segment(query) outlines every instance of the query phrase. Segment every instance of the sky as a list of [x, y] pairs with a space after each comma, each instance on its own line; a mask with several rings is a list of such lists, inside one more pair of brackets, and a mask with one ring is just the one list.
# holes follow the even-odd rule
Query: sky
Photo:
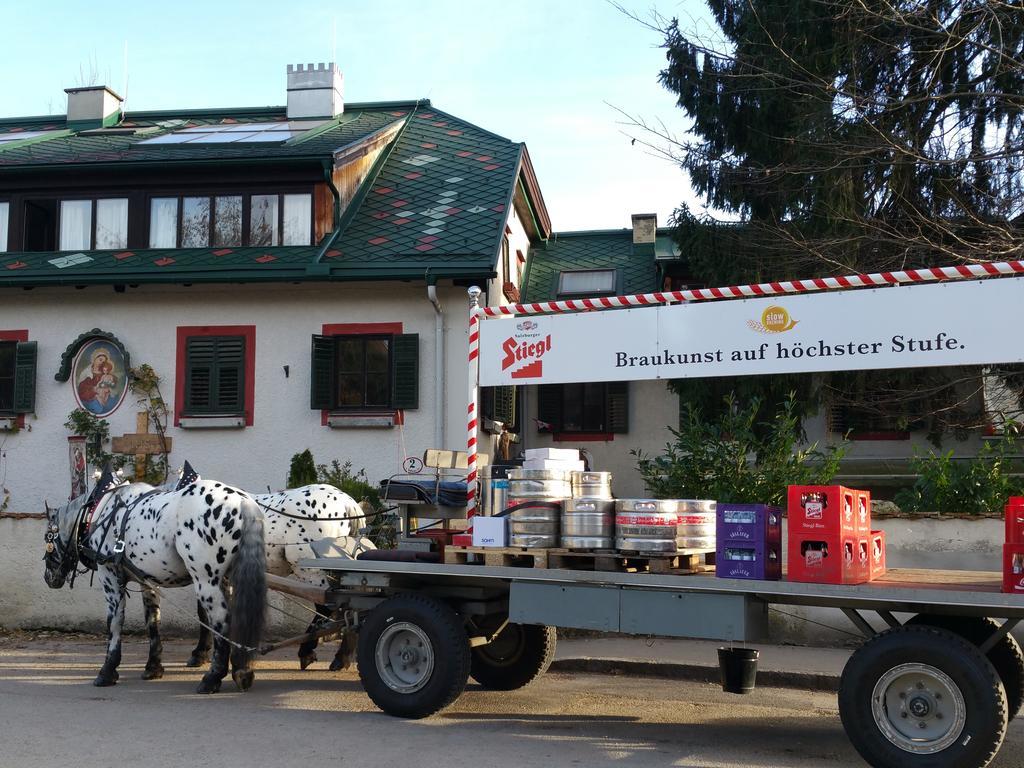
[[[671, 93], [657, 83], [665, 61], [659, 34], [628, 18], [606, 0], [337, 0], [333, 2], [185, 0], [169, 3], [53, 1], [11, 4], [4, 9], [4, 45], [0, 47], [0, 71], [5, 72], [0, 98], [0, 117], [63, 113], [65, 87], [104, 83], [126, 97], [128, 110], [284, 105], [286, 64], [336, 60], [344, 74], [346, 102], [430, 99], [435, 107], [528, 146], [555, 231], [630, 227], [631, 213], [654, 212], [663, 226], [680, 203], [696, 204], [684, 171], [630, 138], [637, 133], [618, 110], [684, 134], [687, 124]], [[691, 25], [707, 17], [700, 0], [622, 0], [620, 4], [645, 19], [653, 9]], [[127, 89], [123, 65], [127, 48]]]

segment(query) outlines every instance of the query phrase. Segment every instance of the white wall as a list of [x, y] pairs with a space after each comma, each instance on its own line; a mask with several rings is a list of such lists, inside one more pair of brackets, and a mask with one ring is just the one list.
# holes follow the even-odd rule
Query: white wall
[[[255, 424], [242, 430], [186, 430], [170, 426], [167, 434], [173, 438], [172, 467], [179, 467], [186, 458], [203, 474], [254, 491], [283, 486], [292, 454], [309, 447], [318, 461], [351, 460], [355, 469], [364, 468], [373, 483], [399, 470], [403, 458], [435, 445], [434, 403], [442, 381], [434, 366], [434, 311], [421, 284], [350, 284], [205, 287], [140, 287], [119, 295], [110, 288], [44, 289], [4, 293], [0, 299], [0, 329], [29, 329], [30, 339], [39, 342], [36, 413], [27, 417], [26, 429], [16, 433], [0, 432], [0, 481], [11, 493], [9, 512], [35, 512], [66, 499], [69, 491], [66, 417], [76, 406], [71, 383], [54, 381], [63, 350], [81, 333], [97, 327], [112, 333], [128, 348], [133, 366], [147, 362], [162, 377], [162, 394], [173, 412], [177, 325], [256, 325]], [[309, 408], [310, 370], [310, 335], [320, 333], [323, 323], [403, 321], [405, 331], [420, 335], [420, 408], [406, 412], [406, 425], [389, 429], [331, 429], [321, 425], [321, 413]], [[449, 287], [439, 290], [446, 311], [448, 366], [445, 393], [450, 447], [464, 448], [466, 391], [466, 303], [464, 290]], [[134, 432], [137, 407], [129, 392], [120, 408], [108, 418], [113, 436]]]

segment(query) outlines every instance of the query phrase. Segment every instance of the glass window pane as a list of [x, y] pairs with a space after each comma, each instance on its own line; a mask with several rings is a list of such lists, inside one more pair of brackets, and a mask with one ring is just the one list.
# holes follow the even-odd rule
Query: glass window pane
[[362, 406], [364, 403], [363, 396], [364, 376], [360, 373], [342, 374], [338, 376], [338, 406]]
[[8, 248], [9, 207], [9, 203], [5, 202], [0, 202], [0, 252], [5, 252]]
[[59, 250], [82, 250], [91, 248], [92, 208], [92, 200], [82, 201], [61, 201], [60, 218], [60, 235]]
[[278, 195], [255, 195], [251, 197], [250, 228], [249, 244], [253, 246], [271, 246], [279, 244], [278, 221]]
[[615, 290], [616, 276], [616, 270], [585, 270], [581, 271], [564, 271], [560, 273], [559, 288], [559, 294], [592, 294], [613, 292]]
[[365, 404], [368, 406], [387, 406], [390, 400], [389, 393], [389, 379], [387, 374], [368, 374], [366, 377], [366, 395]]
[[369, 373], [386, 373], [389, 369], [389, 341], [386, 339], [368, 339], [366, 342], [366, 371]]
[[181, 247], [205, 247], [209, 245], [210, 206], [210, 197], [187, 197], [182, 200], [182, 218]]
[[14, 386], [17, 344], [13, 342], [0, 342], [0, 412], [13, 410], [14, 405]]
[[563, 390], [563, 429], [567, 432], [577, 432], [583, 430], [583, 384], [565, 384]]
[[222, 247], [227, 246], [240, 246], [242, 242], [242, 196], [222, 196], [215, 198], [214, 246]]
[[605, 385], [601, 383], [588, 383], [584, 385], [583, 400], [583, 417], [583, 430], [596, 432], [604, 430]]
[[151, 202], [150, 233], [149, 242], [150, 248], [177, 248], [177, 224], [178, 202], [177, 198], [153, 198]]
[[96, 220], [95, 249], [119, 249], [127, 247], [128, 212], [128, 199], [104, 199], [96, 201]]
[[362, 372], [364, 367], [363, 354], [364, 347], [362, 339], [345, 339], [343, 338], [338, 340], [338, 370], [343, 373], [351, 373]]
[[284, 228], [283, 245], [309, 245], [311, 241], [311, 194], [285, 194], [284, 199]]

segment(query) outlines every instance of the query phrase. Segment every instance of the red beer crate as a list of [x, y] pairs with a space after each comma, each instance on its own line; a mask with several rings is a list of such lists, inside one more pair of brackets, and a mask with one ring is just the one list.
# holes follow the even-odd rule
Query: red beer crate
[[1024, 595], [1024, 545], [1007, 543], [1003, 548], [1003, 592], [1007, 593]]
[[842, 486], [795, 486], [788, 487], [788, 531], [803, 534], [869, 534], [871, 525], [871, 504], [869, 492], [846, 488]]
[[867, 535], [790, 533], [788, 537], [788, 567], [787, 580], [797, 582], [836, 584], [861, 584], [870, 580], [869, 539]]
[[877, 530], [879, 531], [872, 531], [869, 538], [869, 546], [870, 550], [869, 557], [869, 576], [872, 581], [884, 575], [886, 571], [885, 531]]
[[1005, 508], [1005, 522], [1006, 526], [1005, 543], [1010, 544], [1019, 544], [1024, 545], [1024, 497], [1010, 497]]

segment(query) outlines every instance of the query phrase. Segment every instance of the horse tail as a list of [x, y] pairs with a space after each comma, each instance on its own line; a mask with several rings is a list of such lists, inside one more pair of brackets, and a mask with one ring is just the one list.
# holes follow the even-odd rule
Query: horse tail
[[[246, 648], [257, 648], [262, 639], [265, 624], [267, 597], [266, 574], [266, 555], [263, 514], [256, 502], [244, 495], [241, 500], [241, 533], [238, 550], [232, 569], [232, 602], [230, 616], [230, 634], [233, 641]], [[240, 651], [247, 667], [254, 656], [254, 651]]]

